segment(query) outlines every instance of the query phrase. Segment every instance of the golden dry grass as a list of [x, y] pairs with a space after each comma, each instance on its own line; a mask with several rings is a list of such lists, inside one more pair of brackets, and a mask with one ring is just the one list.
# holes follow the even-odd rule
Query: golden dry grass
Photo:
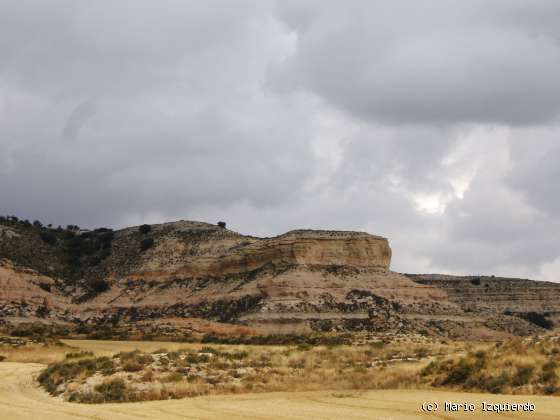
[[65, 359], [66, 354], [75, 350], [74, 348], [66, 345], [46, 344], [34, 343], [16, 347], [8, 345], [0, 345], [0, 355], [4, 356], [6, 361], [10, 362], [27, 363], [38, 363], [47, 364], [61, 361]]
[[[345, 390], [411, 387], [418, 383], [419, 371], [428, 363], [429, 357], [444, 356], [464, 352], [465, 345], [460, 343], [444, 343], [437, 341], [414, 344], [404, 342], [382, 343], [354, 346], [345, 345], [333, 347], [321, 346], [281, 346], [209, 345], [188, 343], [148, 342], [121, 342], [78, 340], [65, 340], [66, 344], [101, 357], [116, 355], [110, 372], [98, 372], [95, 364], [73, 366], [74, 361], [58, 366], [53, 366], [41, 380], [48, 389], [58, 394], [61, 380], [66, 383], [64, 397], [73, 400], [85, 402], [126, 401], [189, 397], [210, 394], [254, 393], [278, 391], [313, 391], [329, 389]], [[150, 362], [123, 360], [122, 352], [135, 350], [173, 355], [149, 357]], [[125, 386], [114, 383], [119, 389], [117, 393], [92, 392], [91, 376], [96, 376], [94, 386], [108, 386], [116, 380], [125, 382]], [[87, 375], [76, 378], [76, 369], [88, 370]]]
[[[169, 351], [186, 350], [197, 350], [209, 344], [193, 343], [186, 343], [155, 341], [123, 341], [101, 340], [86, 340], [64, 339], [60, 341], [70, 347], [86, 351], [91, 351], [98, 356], [110, 356], [122, 352], [128, 352], [136, 350], [147, 353], [151, 353], [159, 349], [165, 349]], [[264, 349], [265, 352], [268, 349], [280, 349], [284, 346], [261, 346], [239, 345], [230, 345], [212, 344], [212, 347], [220, 349], [246, 350], [249, 349]]]
[[[87, 405], [66, 403], [51, 397], [34, 385], [33, 377], [45, 366], [36, 364], [5, 363], [0, 363], [0, 417], [4, 420], [38, 419], [43, 420], [91, 419], [108, 420], [154, 419], [167, 420], [191, 418], [208, 420], [221, 419], [260, 419], [275, 420], [298, 419], [383, 419], [402, 420], [425, 419], [491, 419], [509, 418], [514, 419], [549, 420], [556, 419], [560, 410], [560, 398], [536, 396], [529, 397], [446, 392], [419, 390], [341, 391], [267, 393], [223, 396], [209, 396], [179, 400], [118, 404]], [[421, 408], [422, 402], [438, 402], [441, 408], [444, 401], [471, 402], [480, 407], [481, 401], [520, 403], [533, 402], [536, 407], [535, 413], [509, 413], [502, 415], [481, 412], [478, 407], [476, 413], [424, 413]]]

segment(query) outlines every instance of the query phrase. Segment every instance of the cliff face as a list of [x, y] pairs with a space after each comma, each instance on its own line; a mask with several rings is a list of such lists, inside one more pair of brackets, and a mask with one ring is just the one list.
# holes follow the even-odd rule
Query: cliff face
[[426, 276], [404, 276], [390, 271], [391, 250], [387, 239], [361, 232], [297, 230], [272, 238], [246, 236], [206, 223], [181, 221], [143, 228], [135, 227], [113, 232], [103, 229], [90, 232], [73, 232], [24, 227], [14, 224], [3, 228], [0, 237], [0, 316], [5, 320], [35, 319], [99, 324], [144, 323], [156, 320], [201, 319], [224, 323], [231, 323], [266, 332], [353, 331], [421, 331], [461, 337], [476, 331], [481, 335], [493, 332], [523, 334], [539, 331], [533, 311], [555, 324], [560, 308], [560, 288], [537, 282], [523, 283], [488, 280], [481, 286], [467, 280], [461, 282]]
[[[170, 276], [220, 276], [257, 270], [267, 265], [278, 265], [287, 266], [304, 265], [329, 266], [333, 265], [385, 269], [390, 267], [391, 251], [387, 239], [365, 233], [353, 232], [314, 231], [307, 230], [293, 231], [277, 237], [260, 239], [241, 235], [211, 225], [196, 223], [180, 222], [154, 227], [155, 246], [144, 253], [133, 269], [135, 278], [146, 277], [154, 279]], [[119, 239], [123, 242], [134, 242], [134, 229], [123, 232], [124, 239], [118, 237], [114, 247], [120, 247]]]
[[112, 287], [87, 303], [87, 308], [82, 313], [81, 317], [114, 317], [140, 319], [166, 317], [201, 317], [223, 322], [237, 322], [266, 331], [307, 331], [324, 328], [347, 328], [351, 323], [355, 329], [372, 328], [369, 311], [381, 304], [386, 312], [394, 313], [391, 300], [407, 302], [415, 299], [422, 301], [445, 300], [445, 294], [432, 287], [419, 285], [402, 276], [389, 271], [391, 250], [387, 239], [365, 233], [355, 232], [298, 230], [271, 238], [258, 238], [242, 235], [210, 225], [190, 222], [177, 222], [153, 227], [154, 246], [135, 258], [130, 258], [129, 244], [138, 242], [136, 229], [128, 229], [117, 234], [112, 255], [106, 265], [111, 268], [108, 277]]
[[449, 297], [449, 301], [454, 303], [467, 313], [484, 314], [494, 314], [510, 316], [532, 320], [539, 326], [552, 326], [560, 323], [560, 283], [536, 281], [526, 279], [506, 278], [490, 276], [461, 276], [435, 275], [407, 275], [417, 283], [434, 287], [445, 291]]

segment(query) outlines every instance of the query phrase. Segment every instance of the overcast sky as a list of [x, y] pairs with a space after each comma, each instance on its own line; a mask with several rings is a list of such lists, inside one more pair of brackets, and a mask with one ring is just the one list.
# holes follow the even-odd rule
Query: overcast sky
[[551, 0], [313, 1], [294, 0], [150, 1], [0, 0], [0, 213], [56, 224], [120, 227], [180, 219], [227, 222], [229, 228], [247, 234], [270, 236], [298, 227], [361, 230], [389, 237], [394, 252], [392, 268], [399, 271], [508, 275], [560, 281], [560, 2]]

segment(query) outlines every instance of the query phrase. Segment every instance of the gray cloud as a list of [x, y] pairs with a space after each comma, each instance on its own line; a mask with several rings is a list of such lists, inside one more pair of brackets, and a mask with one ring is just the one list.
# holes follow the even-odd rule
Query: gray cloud
[[366, 230], [388, 236], [394, 246], [394, 269], [405, 271], [437, 271], [520, 275], [560, 280], [560, 203], [557, 179], [560, 159], [558, 148], [560, 97], [560, 30], [556, 24], [560, 9], [556, 2], [502, 1], [442, 2], [330, 1], [100, 1], [85, 6], [69, 0], [0, 2], [0, 212], [51, 223], [120, 227], [129, 224], [177, 219], [226, 220], [231, 228], [265, 236], [300, 227]]
[[528, 124], [550, 121], [556, 118], [560, 110], [560, 50], [558, 46], [558, 29], [553, 25], [540, 27], [537, 20], [546, 12], [558, 13], [558, 7], [551, 6], [524, 19], [519, 2], [439, 2], [425, 1], [411, 2], [355, 1], [349, 5], [338, 2], [325, 2], [311, 13], [307, 10], [296, 15], [287, 13], [286, 22], [298, 33], [300, 49], [275, 72], [277, 83], [284, 88], [303, 88], [320, 95], [332, 103], [366, 119], [396, 123], [454, 123], [458, 122]]
[[62, 132], [62, 137], [66, 140], [72, 141], [76, 139], [83, 124], [85, 124], [89, 118], [95, 114], [95, 105], [88, 101], [84, 101], [74, 108], [67, 119]]

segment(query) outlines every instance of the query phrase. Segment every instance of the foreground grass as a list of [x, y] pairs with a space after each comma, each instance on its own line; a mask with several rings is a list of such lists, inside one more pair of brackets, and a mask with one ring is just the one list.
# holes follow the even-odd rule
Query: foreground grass
[[[153, 401], [122, 405], [116, 404], [86, 404], [62, 403], [57, 399], [49, 398], [34, 386], [32, 379], [42, 369], [41, 365], [24, 363], [0, 363], [0, 419], [5, 420], [35, 419], [50, 420], [96, 419], [117, 420], [144, 419], [179, 420], [185, 417], [210, 420], [228, 418], [283, 420], [295, 418], [326, 419], [338, 420], [345, 419], [383, 418], [397, 420], [411, 420], [421, 418], [439, 418], [446, 417], [456, 419], [491, 418], [546, 420], [558, 418], [560, 410], [560, 398], [544, 396], [527, 396], [495, 395], [427, 390], [409, 390], [326, 391], [266, 393], [258, 393], [235, 395], [213, 395], [175, 400]], [[436, 401], [442, 408], [444, 400], [477, 403], [477, 412], [461, 412], [446, 416], [436, 413], [432, 416], [422, 412], [421, 406], [424, 401]], [[513, 412], [502, 415], [481, 412], [481, 401], [496, 403], [523, 403], [530, 401], [537, 406], [533, 413]]]
[[485, 349], [473, 350], [464, 356], [457, 358], [439, 358], [434, 360], [421, 371], [422, 382], [435, 387], [444, 387], [454, 389], [495, 393], [560, 395], [559, 375], [560, 369], [560, 337], [550, 336], [523, 339], [517, 338], [504, 343], [498, 343]]
[[155, 400], [214, 394], [224, 394], [281, 391], [311, 391], [328, 389], [349, 390], [384, 388], [397, 388], [409, 385], [430, 357], [440, 357], [463, 350], [456, 344], [434, 342], [426, 345], [412, 345], [408, 343], [379, 343], [357, 346], [209, 346], [171, 351], [162, 348], [151, 353], [136, 351], [119, 353], [111, 357], [93, 357], [89, 354], [75, 354], [66, 361], [52, 364], [39, 376], [39, 381], [52, 395], [59, 395], [70, 401], [94, 403]]
[[217, 346], [191, 345], [187, 348], [165, 349], [146, 351], [123, 351], [111, 357], [95, 357], [93, 352], [76, 352], [63, 361], [51, 364], [39, 377], [40, 382], [52, 395], [59, 395], [70, 401], [94, 403], [171, 399], [212, 394], [225, 394], [285, 391], [350, 390], [414, 388], [439, 388], [475, 392], [522, 394], [560, 395], [560, 337], [550, 337], [515, 339], [504, 343], [476, 345], [465, 343], [432, 342], [421, 345], [401, 342], [389, 343], [380, 342], [358, 346]]

